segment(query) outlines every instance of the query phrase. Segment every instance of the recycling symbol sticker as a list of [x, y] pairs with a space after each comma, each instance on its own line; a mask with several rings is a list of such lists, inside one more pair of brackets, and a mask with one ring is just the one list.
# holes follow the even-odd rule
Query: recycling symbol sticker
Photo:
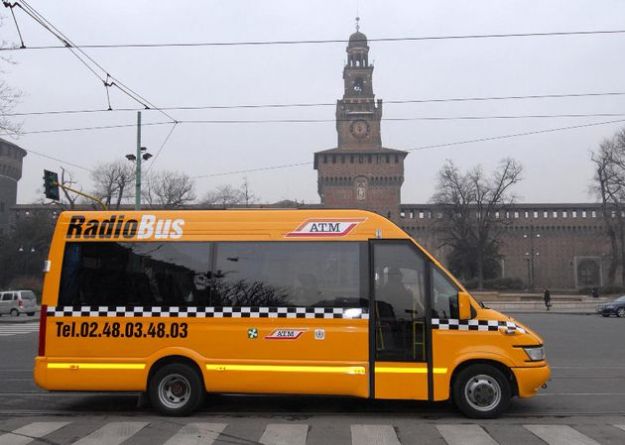
[[247, 334], [248, 332], [248, 338], [251, 339], [256, 339], [258, 336], [258, 332], [257, 328], [249, 328]]

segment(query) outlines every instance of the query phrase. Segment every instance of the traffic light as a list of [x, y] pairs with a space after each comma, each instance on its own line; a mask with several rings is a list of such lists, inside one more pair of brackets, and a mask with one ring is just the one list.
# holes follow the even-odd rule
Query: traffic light
[[59, 187], [58, 178], [58, 174], [55, 172], [44, 170], [44, 184], [45, 196], [46, 198], [58, 201], [60, 200]]

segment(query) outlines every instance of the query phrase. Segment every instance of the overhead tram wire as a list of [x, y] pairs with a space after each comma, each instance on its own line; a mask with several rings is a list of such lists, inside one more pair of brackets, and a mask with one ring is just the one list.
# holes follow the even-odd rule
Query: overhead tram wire
[[[427, 145], [412, 148], [404, 151], [409, 152], [452, 147], [474, 143], [485, 142], [522, 137], [526, 136], [564, 131], [590, 127], [621, 123], [625, 123], [625, 119], [616, 120], [562, 127], [502, 135], [452, 142], [448, 143]], [[303, 162], [299, 163], [284, 164], [243, 170], [192, 176], [191, 179], [199, 179], [257, 172], [281, 169], [304, 166], [313, 165], [313, 162]]]
[[[625, 113], [590, 113], [588, 114], [564, 114], [542, 115], [507, 115], [475, 116], [430, 116], [410, 117], [382, 118], [381, 121], [392, 122], [438, 121], [477, 120], [491, 120], [534, 119], [569, 118], [608, 117], [618, 117], [625, 116]], [[175, 125], [182, 124], [190, 125], [194, 124], [199, 125], [243, 125], [247, 124], [251, 125], [268, 124], [305, 124], [332, 123], [351, 120], [347, 119], [343, 120], [331, 119], [280, 119], [240, 120], [181, 120], [174, 123]], [[130, 123], [128, 124], [121, 124], [71, 128], [49, 129], [25, 131], [20, 132], [21, 135], [42, 134], [98, 130], [113, 129], [133, 127], [137, 124]], [[173, 124], [167, 120], [158, 122], [150, 122], [142, 124], [144, 126], [156, 126]], [[165, 144], [171, 135], [168, 134], [163, 144]]]
[[74, 167], [91, 173], [93, 172], [93, 170], [81, 165], [52, 156], [30, 149], [25, 149], [26, 152], [40, 157], [52, 160], [59, 162], [63, 165]]
[[[15, 3], [29, 16], [52, 34], [56, 38], [63, 43], [63, 48], [69, 49], [71, 53], [81, 61], [103, 84], [107, 90], [109, 86], [114, 86], [123, 93], [136, 102], [140, 104], [146, 109], [152, 108], [160, 112], [173, 122], [177, 122], [177, 120], [166, 112], [156, 106], [144, 97], [123, 83], [83, 50], [37, 11], [25, 0], [21, 0]], [[100, 75], [93, 67], [94, 66], [102, 72]], [[87, 59], [93, 66], [92, 66], [84, 59]], [[113, 82], [108, 82], [110, 78]]]
[[[133, 48], [137, 49], [160, 48], [226, 47], [233, 46], [256, 46], [289, 45], [334, 44], [341, 44], [348, 43], [348, 39], [317, 39], [315, 40], [283, 40], [216, 42], [180, 42], [144, 43], [96, 44], [85, 44], [74, 47], [88, 49], [112, 49]], [[569, 31], [515, 33], [499, 34], [478, 34], [456, 35], [426, 36], [412, 36], [368, 38], [368, 42], [378, 42], [385, 43], [454, 40], [479, 39], [494, 39], [513, 38], [575, 36], [604, 35], [610, 35], [625, 34], [625, 29], [609, 30]], [[52, 50], [66, 48], [61, 45], [42, 45], [38, 46], [27, 46], [23, 48], [16, 47], [2, 48], [2, 51], [35, 50]]]
[[[21, 131], [19, 135], [42, 134], [54, 133], [73, 132], [82, 131], [97, 130], [112, 129], [125, 128], [136, 127], [136, 123], [130, 123], [132, 124], [127, 124], [105, 125], [101, 126], [79, 127], [73, 128], [51, 129], [38, 130], [28, 131]], [[161, 121], [163, 122], [143, 123], [142, 122], [142, 126], [154, 126], [172, 124], [172, 122], [166, 121]], [[8, 133], [4, 133], [0, 135], [1, 136], [8, 136]]]
[[[459, 102], [484, 101], [521, 100], [525, 100], [594, 97], [601, 97], [624, 96], [625, 92], [614, 91], [610, 92], [573, 93], [553, 94], [501, 96], [465, 97], [445, 98], [411, 99], [385, 100], [384, 104], [438, 103]], [[186, 111], [232, 109], [254, 109], [277, 108], [302, 108], [325, 107], [336, 106], [336, 102], [321, 102], [319, 103], [290, 103], [256, 104], [216, 105], [192, 106], [179, 106], [161, 107], [162, 110], [177, 110]], [[121, 108], [111, 109], [103, 108], [98, 109], [54, 110], [45, 111], [23, 112], [7, 113], [3, 116], [13, 117], [26, 116], [37, 116], [71, 114], [84, 114], [106, 112], [133, 112], [145, 110], [142, 108]]]
[[[509, 119], [531, 119], [554, 118], [575, 118], [598, 117], [616, 117], [625, 116], [625, 113], [589, 113], [587, 114], [568, 114], [534, 115], [498, 115], [476, 116], [467, 115], [461, 116], [429, 116], [407, 117], [393, 117], [381, 118], [380, 121], [393, 122], [426, 121], [444, 121], [467, 120], [486, 120]], [[179, 122], [182, 124], [265, 124], [288, 123], [304, 124], [309, 123], [322, 123], [351, 122], [353, 119], [299, 119], [254, 119], [208, 120], [184, 120]]]
[[19, 48], [22, 49], [26, 48], [22, 35], [21, 31], [14, 12], [14, 8], [19, 5], [16, 3], [11, 4], [9, 1], [3, 1], [3, 5], [8, 8], [9, 8], [13, 18], [21, 44]]
[[312, 165], [314, 162], [302, 162], [298, 163], [294, 163], [271, 166], [233, 171], [218, 173], [203, 175], [196, 176], [192, 176], [191, 179], [199, 179], [211, 177], [227, 176], [232, 175], [258, 172], [262, 171], [266, 171], [282, 169], [296, 167]]
[[405, 150], [409, 152], [425, 150], [443, 148], [473, 143], [486, 142], [534, 135], [550, 133], [561, 131], [565, 131], [583, 128], [613, 124], [618, 123], [624, 123], [625, 119], [621, 119], [617, 120], [576, 125], [549, 129], [529, 131], [498, 136], [473, 139], [471, 140], [459, 141], [451, 143], [428, 145]]
[[177, 123], [173, 123], [172, 127], [159, 148], [154, 157], [146, 169], [145, 174], [147, 175], [151, 170], [170, 139], [171, 136], [174, 131], [179, 123], [180, 122], [175, 122]]

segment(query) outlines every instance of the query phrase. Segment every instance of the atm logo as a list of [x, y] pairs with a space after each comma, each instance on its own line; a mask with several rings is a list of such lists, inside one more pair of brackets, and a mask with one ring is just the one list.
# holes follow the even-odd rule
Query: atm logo
[[358, 219], [308, 219], [293, 231], [286, 234], [285, 237], [338, 237], [346, 236], [348, 234], [359, 224], [366, 220], [366, 218], [362, 218]]
[[146, 214], [139, 219], [127, 218], [122, 214], [118, 215], [112, 215], [108, 218], [103, 220], [94, 219], [88, 220], [83, 216], [79, 215], [72, 216], [67, 228], [66, 239], [123, 239], [127, 240], [132, 239], [142, 240], [155, 239], [180, 239], [183, 235], [183, 228], [185, 221], [182, 219], [160, 219], [153, 215]]
[[268, 335], [264, 337], [267, 340], [295, 340], [299, 338], [307, 329], [276, 329]]

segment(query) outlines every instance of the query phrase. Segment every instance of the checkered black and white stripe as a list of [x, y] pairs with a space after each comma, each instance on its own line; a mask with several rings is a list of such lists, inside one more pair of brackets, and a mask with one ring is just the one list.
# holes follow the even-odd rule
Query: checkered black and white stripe
[[512, 331], [518, 330], [520, 332], [524, 334], [525, 330], [513, 322], [509, 321], [485, 320], [469, 320], [447, 319], [432, 319], [432, 329], [447, 330], [476, 331], [496, 331], [502, 328]]
[[47, 308], [47, 315], [51, 317], [121, 317], [204, 318], [290, 318], [295, 319], [299, 318], [310, 319], [368, 319], [368, 308], [303, 307], [170, 307], [151, 306], [147, 307], [137, 306], [59, 306]]

